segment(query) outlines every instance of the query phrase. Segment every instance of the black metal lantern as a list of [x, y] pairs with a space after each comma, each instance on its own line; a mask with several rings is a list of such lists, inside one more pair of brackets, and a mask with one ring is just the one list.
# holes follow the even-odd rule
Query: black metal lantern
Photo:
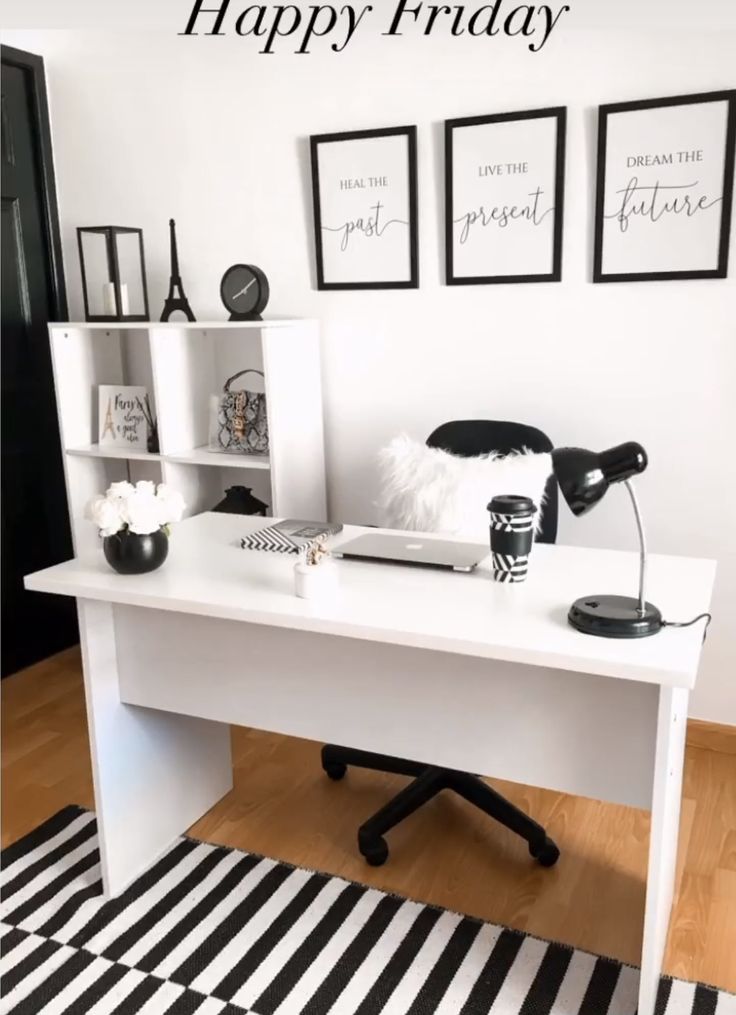
[[142, 229], [112, 226], [99, 226], [77, 228], [85, 314], [86, 322], [140, 322], [149, 320], [149, 311]]

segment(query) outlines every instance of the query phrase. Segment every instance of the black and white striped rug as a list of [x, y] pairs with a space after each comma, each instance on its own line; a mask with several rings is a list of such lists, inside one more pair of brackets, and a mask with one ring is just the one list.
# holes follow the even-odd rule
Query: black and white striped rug
[[[16, 1015], [247, 1015], [570, 1015], [635, 1015], [638, 971], [619, 963], [329, 876], [242, 852], [182, 838], [120, 897], [103, 903], [94, 814], [70, 806], [2, 853], [2, 998], [0, 1012]], [[736, 1015], [736, 997], [699, 985], [663, 978], [657, 1015]]]

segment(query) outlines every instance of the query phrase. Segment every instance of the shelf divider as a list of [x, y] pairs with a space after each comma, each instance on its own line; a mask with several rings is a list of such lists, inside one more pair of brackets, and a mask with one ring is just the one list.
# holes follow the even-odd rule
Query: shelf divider
[[206, 445], [187, 451], [162, 455], [164, 460], [179, 464], [188, 464], [212, 467], [269, 470], [271, 466], [270, 456], [261, 455], [229, 454], [210, 450]]
[[106, 446], [94, 443], [87, 445], [67, 448], [66, 453], [73, 456], [107, 459], [117, 459], [135, 461], [165, 461], [179, 464], [212, 467], [227, 468], [270, 470], [271, 465], [269, 456], [219, 453], [211, 450], [205, 446], [170, 454], [152, 453], [133, 448]]
[[161, 461], [163, 456], [157, 453], [153, 453], [134, 448], [130, 448], [101, 445], [94, 443], [92, 444], [66, 448], [66, 453], [73, 456], [144, 461]]

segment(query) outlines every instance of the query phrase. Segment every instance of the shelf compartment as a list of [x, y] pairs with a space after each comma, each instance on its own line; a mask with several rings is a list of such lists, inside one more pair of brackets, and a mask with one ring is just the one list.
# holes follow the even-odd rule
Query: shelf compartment
[[[162, 453], [181, 459], [206, 446], [209, 438], [211, 399], [222, 394], [226, 379], [247, 368], [264, 371], [262, 329], [229, 328], [208, 330], [203, 325], [186, 329], [168, 330], [151, 327], [151, 348], [159, 413], [159, 433]], [[264, 379], [250, 373], [246, 378], [248, 389], [264, 391]]]
[[210, 510], [223, 499], [228, 488], [234, 486], [244, 486], [252, 490], [254, 495], [269, 506], [269, 513], [273, 513], [273, 501], [271, 485], [271, 473], [263, 468], [249, 475], [241, 468], [231, 468], [226, 462], [221, 468], [214, 468], [209, 464], [203, 466], [190, 461], [184, 462], [176, 461], [166, 458], [163, 467], [164, 481], [179, 491], [185, 499], [187, 516]]
[[134, 483], [140, 480], [148, 480], [158, 484], [163, 480], [162, 463], [154, 460], [145, 462], [92, 455], [81, 455], [67, 454], [65, 461], [65, 469], [68, 486], [73, 495], [70, 499], [74, 542], [76, 555], [80, 556], [87, 552], [92, 553], [99, 549], [100, 541], [97, 529], [85, 516], [86, 505], [90, 499], [105, 492], [111, 483], [127, 480]]
[[98, 385], [139, 385], [145, 387], [151, 400], [154, 418], [157, 414], [148, 331], [140, 327], [114, 328], [107, 324], [102, 331], [74, 325], [51, 325], [50, 335], [62, 444], [67, 448], [90, 447], [98, 435]]

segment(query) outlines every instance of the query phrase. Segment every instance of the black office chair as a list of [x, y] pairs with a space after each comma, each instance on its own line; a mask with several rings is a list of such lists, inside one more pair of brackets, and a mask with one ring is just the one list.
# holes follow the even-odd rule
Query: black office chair
[[[322, 750], [322, 766], [332, 780], [342, 780], [349, 765], [384, 772], [415, 777], [412, 781], [358, 829], [358, 849], [370, 865], [379, 866], [385, 862], [389, 853], [384, 834], [445, 788], [451, 789], [527, 841], [531, 855], [544, 867], [555, 865], [560, 851], [541, 826], [491, 788], [479, 776], [402, 759], [335, 745], [325, 745]], [[448, 422], [436, 429], [427, 440], [428, 446], [443, 449], [460, 457], [472, 457], [495, 451], [505, 454], [526, 448], [534, 452], [550, 452], [554, 446], [546, 435], [534, 427], [511, 422], [475, 420]], [[541, 530], [536, 537], [538, 542], [555, 543], [557, 529], [558, 505], [556, 480], [551, 475], [545, 489], [546, 495]]]

